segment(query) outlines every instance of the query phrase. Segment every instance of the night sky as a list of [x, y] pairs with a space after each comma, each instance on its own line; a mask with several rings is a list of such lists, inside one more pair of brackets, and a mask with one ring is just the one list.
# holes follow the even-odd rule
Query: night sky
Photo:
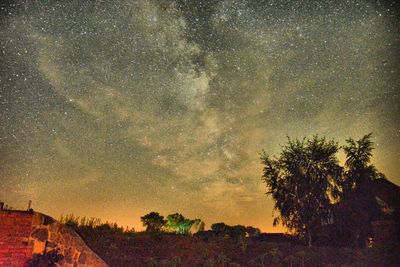
[[15, 208], [25, 209], [30, 199], [34, 209], [57, 218], [62, 214], [72, 213], [78, 216], [96, 217], [141, 230], [140, 216], [154, 210], [165, 216], [178, 211], [186, 217], [204, 219], [207, 229], [213, 223], [252, 225], [268, 232], [283, 231], [272, 227], [272, 200], [265, 195], [266, 189], [261, 179], [263, 167], [259, 158], [263, 148], [269, 154], [276, 154], [286, 142], [286, 136], [302, 138], [316, 134], [336, 139], [342, 146], [348, 137], [359, 138], [372, 131], [375, 144], [373, 164], [393, 182], [400, 184], [400, 42], [399, 3], [360, 1], [93, 1], [1, 1], [0, 17], [0, 199]]

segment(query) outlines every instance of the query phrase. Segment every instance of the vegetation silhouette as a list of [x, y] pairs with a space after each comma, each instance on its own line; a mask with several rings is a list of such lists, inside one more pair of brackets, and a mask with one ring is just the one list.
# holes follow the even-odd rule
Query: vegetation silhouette
[[[335, 243], [342, 245], [357, 245], [362, 247], [366, 245], [367, 236], [371, 234], [371, 220], [381, 217], [381, 209], [375, 197], [366, 185], [368, 182], [381, 178], [385, 179], [384, 175], [378, 171], [371, 163], [373, 144], [370, 133], [357, 140], [350, 138], [346, 140], [347, 145], [340, 147], [335, 140], [327, 140], [316, 135], [309, 139], [288, 139], [287, 144], [283, 146], [280, 155], [272, 158], [263, 151], [261, 157], [264, 167], [263, 179], [267, 187], [267, 194], [271, 195], [275, 203], [274, 209], [281, 213], [274, 220], [274, 225], [280, 222], [299, 237], [307, 239], [308, 246], [312, 245], [313, 239], [321, 240], [323, 235], [330, 231], [328, 234], [336, 237]], [[340, 166], [336, 154], [342, 148], [347, 158], [344, 167]]]
[[350, 138], [346, 140], [347, 144], [343, 147], [346, 157], [345, 165], [342, 174], [337, 181], [337, 185], [339, 189], [339, 201], [335, 207], [335, 219], [336, 227], [344, 237], [343, 243], [347, 245], [357, 245], [365, 248], [367, 236], [371, 235], [372, 231], [370, 223], [373, 219], [377, 219], [381, 214], [381, 209], [374, 195], [369, 188], [370, 182], [380, 178], [386, 179], [384, 175], [378, 171], [370, 162], [372, 157], [373, 143], [371, 139], [372, 134], [370, 133], [358, 140], [354, 140]]
[[216, 235], [214, 236], [223, 237], [227, 237], [239, 239], [247, 236], [250, 237], [254, 237], [258, 236], [261, 232], [260, 229], [250, 226], [246, 227], [241, 225], [232, 226], [224, 224], [226, 223], [220, 222], [222, 223], [215, 223], [211, 225], [212, 232]]
[[[111, 266], [345, 266], [399, 266], [400, 262], [398, 255], [400, 247], [376, 247], [364, 249], [325, 247], [316, 247], [308, 248], [281, 238], [273, 240], [261, 236], [271, 234], [261, 234], [257, 237], [235, 238], [226, 235], [218, 236], [212, 231], [200, 232], [192, 236], [163, 232], [154, 234], [147, 232], [134, 232], [133, 229], [115, 230], [124, 228], [112, 223], [103, 223], [98, 219], [94, 218], [76, 217], [72, 215], [64, 216], [62, 221], [75, 228], [91, 249]], [[46, 255], [40, 258], [32, 260], [33, 264], [37, 262], [52, 262], [54, 255]], [[203, 232], [213, 232], [206, 240], [200, 236]], [[220, 226], [234, 227], [219, 222]], [[251, 228], [246, 227], [246, 231]]]
[[315, 135], [312, 139], [293, 140], [288, 137], [288, 144], [282, 147], [282, 151], [279, 157], [270, 158], [264, 150], [261, 158], [264, 165], [264, 172], [263, 177], [268, 189], [267, 194], [270, 194], [275, 202], [274, 208], [281, 213], [274, 220], [274, 225], [280, 222], [289, 229], [302, 236], [307, 236], [309, 247], [312, 243], [312, 232], [322, 224], [328, 222], [329, 216], [330, 200], [329, 193], [333, 188], [331, 179], [340, 174], [341, 170], [336, 154], [339, 148], [337, 143], [332, 140], [328, 141]]
[[251, 226], [247, 226], [246, 229], [246, 233], [247, 233], [249, 237], [256, 237], [260, 235], [261, 234], [261, 230], [258, 228], [253, 227]]
[[170, 229], [175, 232], [179, 234], [189, 234], [191, 229], [194, 228], [193, 230], [197, 230], [198, 231], [202, 229], [204, 230], [204, 222], [203, 222], [199, 219], [192, 220], [185, 218], [182, 214], [176, 213], [175, 214], [171, 214], [167, 216], [167, 223], [165, 226], [166, 229]]
[[151, 212], [141, 217], [141, 220], [143, 224], [146, 228], [146, 232], [160, 232], [167, 222], [166, 219], [165, 221], [163, 216], [162, 216], [157, 212]]
[[112, 234], [131, 234], [135, 233], [135, 229], [133, 228], [118, 226], [117, 223], [113, 223], [107, 222], [103, 223], [100, 218], [91, 217], [91, 218], [75, 216], [72, 214], [68, 214], [66, 215], [61, 215], [59, 222], [64, 224], [72, 228], [79, 233], [83, 231], [88, 230], [99, 235], [106, 232]]

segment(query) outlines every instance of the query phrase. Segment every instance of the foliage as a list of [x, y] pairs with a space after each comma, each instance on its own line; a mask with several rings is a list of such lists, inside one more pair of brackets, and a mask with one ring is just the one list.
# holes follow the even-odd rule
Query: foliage
[[3, 203], [3, 205], [5, 205], [1, 208], [3, 209], [1, 210], [8, 211], [6, 210], [11, 211], [15, 209], [11, 206], [6, 205], [8, 204], [4, 204], [5, 203], [1, 202], [0, 203]]
[[59, 221], [64, 224], [69, 226], [73, 228], [85, 227], [89, 227], [94, 228], [100, 225], [101, 224], [101, 220], [97, 218], [91, 217], [93, 218], [90, 218], [75, 216], [72, 214], [68, 214], [64, 217], [62, 214]]
[[246, 228], [246, 233], [247, 233], [249, 237], [255, 237], [259, 236], [261, 232], [260, 229], [252, 227], [253, 226], [249, 226], [247, 227]]
[[208, 231], [198, 231], [198, 232], [193, 235], [201, 240], [206, 241], [208, 241], [210, 239], [212, 239], [216, 237], [216, 236], [215, 232], [211, 230], [206, 230]]
[[302, 140], [288, 138], [288, 143], [283, 148], [279, 157], [271, 158], [264, 151], [261, 158], [264, 165], [264, 173], [263, 177], [268, 189], [267, 194], [271, 195], [275, 202], [274, 208], [280, 212], [280, 215], [274, 219], [274, 225], [280, 222], [285, 226], [301, 235], [307, 234], [309, 245], [311, 245], [311, 232], [322, 223], [329, 219], [330, 199], [329, 193], [333, 190], [332, 180], [341, 173], [341, 168], [338, 164], [336, 154], [339, 148], [337, 143], [332, 140], [328, 141], [315, 135], [312, 139]]
[[71, 214], [64, 215], [66, 216], [61, 215], [59, 222], [64, 224], [72, 228], [76, 231], [80, 232], [82, 229], [87, 228], [96, 230], [98, 232], [102, 232], [121, 233], [130, 234], [135, 232], [134, 228], [128, 229], [130, 228], [124, 228], [119, 226], [115, 223], [110, 223], [108, 222], [102, 223], [100, 219], [94, 217], [88, 218], [84, 216], [83, 217], [75, 216]]
[[372, 219], [378, 217], [382, 211], [374, 195], [371, 193], [370, 182], [379, 178], [386, 178], [383, 174], [378, 172], [374, 165], [370, 164], [372, 156], [373, 144], [370, 133], [356, 141], [351, 138], [346, 140], [347, 144], [343, 148], [346, 156], [346, 160], [343, 174], [337, 182], [340, 194], [340, 201], [337, 206], [335, 214], [336, 218], [336, 224], [337, 230], [343, 234], [344, 243], [356, 245], [363, 247], [368, 234], [371, 234], [371, 227], [370, 223]]
[[246, 235], [246, 227], [241, 225], [237, 225], [235, 226], [231, 226], [233, 227], [228, 226], [228, 235], [235, 238], [244, 238]]
[[363, 249], [349, 248], [341, 249], [329, 247], [319, 247], [307, 248], [303, 246], [293, 245], [289, 242], [276, 243], [249, 238], [247, 239], [247, 247], [244, 252], [238, 244], [238, 240], [232, 238], [216, 237], [205, 241], [200, 238], [184, 235], [174, 235], [166, 233], [160, 233], [156, 235], [150, 235], [144, 232], [138, 233], [134, 235], [105, 232], [99, 235], [95, 228], [81, 228], [80, 234], [89, 247], [112, 267], [117, 266], [329, 266], [340, 266], [344, 265], [351, 266], [399, 266], [399, 260], [398, 253], [400, 253], [399, 247]]
[[162, 216], [157, 212], [151, 212], [141, 217], [141, 220], [146, 229], [147, 232], [160, 232], [163, 226], [165, 226], [167, 222], [168, 221], [164, 220], [164, 217]]
[[177, 233], [182, 234], [187, 234], [190, 232], [191, 228], [196, 228], [192, 230], [200, 229], [200, 225], [204, 230], [204, 222], [203, 222], [199, 219], [192, 220], [185, 218], [182, 214], [176, 213], [175, 214], [171, 214], [167, 216], [167, 223], [164, 228], [171, 229]]
[[211, 225], [211, 228], [214, 233], [218, 236], [222, 237], [226, 235], [227, 233], [227, 228], [228, 226], [224, 223], [215, 223]]
[[371, 140], [372, 133], [366, 135], [360, 139], [356, 141], [351, 138], [346, 139], [347, 145], [343, 147], [346, 157], [345, 168], [344, 172], [343, 179], [339, 180], [338, 184], [341, 190], [341, 198], [346, 199], [351, 197], [356, 189], [362, 184], [379, 178], [385, 178], [383, 174], [378, 172], [374, 165], [370, 164], [371, 160], [373, 147], [373, 143]]
[[170, 261], [168, 266], [174, 267], [177, 266], [182, 266], [182, 262], [180, 257], [176, 256], [174, 256]]
[[260, 233], [260, 229], [249, 226], [247, 227], [241, 225], [231, 226], [227, 225], [224, 223], [213, 223], [215, 224], [211, 225], [212, 232], [214, 232], [216, 236], [223, 237], [239, 238], [243, 238], [247, 235], [246, 234], [250, 237], [255, 237], [259, 235]]
[[[371, 140], [372, 134], [368, 134], [357, 140], [350, 138], [346, 140], [346, 145], [342, 147], [346, 156], [344, 167], [339, 166], [336, 154], [339, 149], [338, 144], [333, 140], [328, 141], [315, 135], [312, 139], [302, 140], [288, 138], [288, 143], [282, 147], [282, 151], [278, 157], [270, 158], [264, 150], [261, 158], [264, 166], [264, 172], [263, 179], [267, 186], [267, 194], [270, 194], [275, 202], [275, 208], [281, 214], [274, 219], [274, 225], [280, 222], [295, 233], [301, 236], [308, 235], [308, 241], [310, 246], [312, 236], [319, 241], [335, 236], [335, 245], [357, 245], [364, 246], [367, 235], [371, 234], [371, 221], [379, 217], [381, 213], [380, 207], [371, 190], [371, 182], [379, 178], [386, 178], [371, 163], [373, 144]], [[323, 226], [335, 222], [329, 229]]]
[[158, 266], [157, 261], [155, 258], [156, 257], [151, 257], [147, 258], [145, 262], [145, 266], [150, 267], [154, 267]]

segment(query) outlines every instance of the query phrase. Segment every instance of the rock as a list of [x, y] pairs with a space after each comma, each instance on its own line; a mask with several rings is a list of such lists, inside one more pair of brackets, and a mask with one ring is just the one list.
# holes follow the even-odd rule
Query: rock
[[67, 248], [69, 249], [64, 250], [64, 256], [67, 263], [72, 264], [74, 262], [73, 258], [73, 254], [71, 250], [71, 248]]
[[41, 242], [45, 242], [48, 238], [48, 230], [44, 228], [40, 228], [35, 230], [34, 230], [31, 235], [31, 237], [36, 239], [40, 241]]
[[82, 253], [81, 253], [78, 259], [78, 264], [85, 264], [86, 262], [86, 257], [87, 257], [85, 252], [84, 252]]

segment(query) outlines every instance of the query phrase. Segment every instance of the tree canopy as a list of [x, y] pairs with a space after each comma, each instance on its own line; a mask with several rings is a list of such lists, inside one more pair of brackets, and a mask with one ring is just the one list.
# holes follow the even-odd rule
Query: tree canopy
[[149, 232], [157, 232], [161, 231], [162, 227], [167, 223], [166, 219], [165, 221], [163, 216], [162, 216], [157, 212], [151, 212], [141, 217], [141, 222], [142, 220], [143, 226], [147, 226], [146, 231]]
[[383, 174], [378, 172], [374, 165], [370, 164], [372, 156], [373, 144], [371, 140], [372, 133], [366, 135], [359, 140], [356, 141], [351, 138], [346, 139], [347, 145], [343, 146], [344, 151], [346, 155], [345, 167], [342, 179], [339, 183], [340, 188], [342, 193], [342, 198], [347, 198], [351, 196], [354, 191], [364, 183], [374, 180], [378, 178], [384, 178]]
[[377, 218], [381, 214], [380, 207], [370, 189], [370, 182], [379, 178], [386, 178], [383, 174], [378, 172], [374, 165], [371, 164], [372, 152], [374, 148], [371, 139], [372, 134], [368, 134], [358, 140], [354, 140], [350, 138], [346, 140], [346, 145], [342, 147], [346, 156], [346, 160], [342, 176], [338, 179], [337, 184], [340, 191], [340, 201], [335, 212], [337, 226], [347, 239], [345, 243], [353, 243], [354, 245], [365, 246], [365, 240], [368, 234], [372, 231], [369, 223], [373, 218]]
[[[182, 214], [176, 213], [175, 214], [171, 214], [167, 216], [167, 223], [165, 227], [168, 229], [171, 229], [177, 233], [182, 234], [188, 234], [193, 225], [194, 226], [200, 229], [201, 224], [201, 220], [199, 219], [192, 220], [185, 218]], [[204, 222], [202, 227], [204, 228]]]
[[171, 230], [176, 233], [181, 234], [188, 234], [192, 231], [193, 232], [204, 231], [205, 224], [201, 219], [197, 219], [191, 220], [184, 217], [181, 213], [176, 213], [168, 215], [166, 220], [157, 212], [151, 212], [141, 217], [141, 220], [144, 226], [146, 226], [146, 232], [159, 232], [165, 230]]
[[285, 226], [301, 235], [308, 235], [309, 239], [309, 245], [311, 245], [311, 231], [329, 218], [329, 211], [330, 200], [329, 193], [332, 188], [332, 180], [334, 176], [339, 175], [341, 170], [336, 155], [339, 148], [337, 143], [332, 140], [328, 141], [315, 135], [312, 139], [304, 140], [293, 139], [288, 138], [288, 143], [283, 148], [279, 157], [271, 158], [264, 151], [261, 158], [264, 165], [264, 173], [263, 177], [268, 189], [267, 194], [270, 194], [275, 202], [275, 209], [281, 213], [274, 220], [274, 225], [280, 222]]
[[221, 222], [222, 223], [215, 223], [211, 225], [212, 232], [216, 235], [222, 237], [228, 236], [232, 238], [242, 238], [246, 236], [246, 234], [250, 237], [254, 237], [258, 236], [261, 232], [260, 229], [249, 226], [247, 227], [240, 225], [231, 226]]
[[267, 194], [271, 195], [275, 203], [274, 209], [280, 212], [274, 220], [274, 225], [280, 222], [289, 229], [302, 236], [307, 236], [310, 247], [312, 240], [312, 233], [334, 220], [336, 224], [343, 228], [342, 233], [349, 232], [354, 233], [353, 239], [365, 239], [370, 221], [380, 211], [375, 198], [368, 190], [366, 183], [378, 178], [384, 178], [383, 174], [379, 173], [371, 163], [373, 144], [370, 133], [357, 140], [350, 138], [346, 140], [346, 145], [342, 147], [346, 156], [344, 167], [340, 166], [336, 155], [340, 148], [337, 142], [316, 136], [310, 139], [288, 139], [287, 144], [283, 146], [280, 155], [271, 158], [264, 150], [261, 157], [264, 167], [263, 179], [267, 187]]

